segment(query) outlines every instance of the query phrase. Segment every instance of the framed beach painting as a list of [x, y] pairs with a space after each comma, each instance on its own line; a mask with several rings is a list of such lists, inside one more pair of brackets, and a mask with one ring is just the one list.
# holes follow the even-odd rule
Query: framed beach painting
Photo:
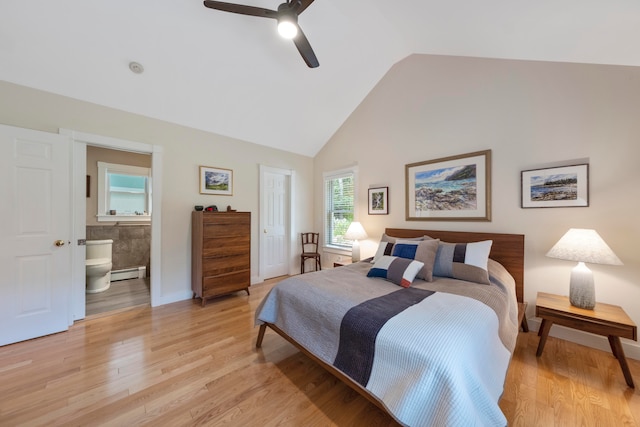
[[380, 187], [376, 188], [368, 188], [368, 215], [386, 215], [389, 213], [388, 208], [388, 187]]
[[405, 165], [406, 193], [406, 220], [484, 221], [491, 221], [491, 149]]
[[200, 166], [200, 194], [223, 195], [233, 195], [233, 171], [228, 169], [204, 166]]
[[540, 169], [521, 171], [522, 200], [521, 204], [522, 208], [572, 207], [584, 207], [589, 206], [588, 164], [573, 165]]

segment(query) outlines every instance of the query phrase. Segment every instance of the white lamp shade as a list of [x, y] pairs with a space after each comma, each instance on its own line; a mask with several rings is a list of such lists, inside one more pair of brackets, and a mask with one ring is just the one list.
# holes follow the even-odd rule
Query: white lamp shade
[[596, 305], [593, 273], [584, 263], [591, 263], [615, 265], [623, 265], [620, 260], [594, 229], [571, 229], [545, 254], [549, 257], [578, 262], [577, 266], [572, 270], [570, 278], [570, 293], [569, 298], [572, 305], [585, 309], [593, 309]]
[[350, 224], [344, 236], [345, 239], [355, 241], [359, 240], [366, 239], [368, 236], [360, 222], [355, 222], [355, 221]]
[[590, 263], [614, 265], [623, 265], [621, 261], [595, 230], [589, 229], [570, 229], [548, 252], [546, 256], [565, 260]]
[[344, 236], [348, 240], [353, 240], [352, 249], [352, 262], [356, 262], [360, 261], [360, 249], [359, 245], [358, 240], [366, 239], [368, 236], [361, 224], [361, 223], [354, 221], [349, 226]]

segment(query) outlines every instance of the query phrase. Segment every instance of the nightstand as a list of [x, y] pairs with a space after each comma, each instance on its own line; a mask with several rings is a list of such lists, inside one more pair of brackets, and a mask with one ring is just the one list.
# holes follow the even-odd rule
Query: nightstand
[[537, 296], [536, 307], [536, 316], [543, 318], [538, 334], [540, 338], [536, 356], [541, 356], [550, 330], [552, 325], [555, 324], [600, 335], [607, 336], [613, 354], [618, 360], [628, 386], [634, 389], [634, 383], [621, 345], [620, 338], [627, 338], [637, 341], [637, 327], [620, 306], [601, 303], [597, 303], [593, 310], [579, 308], [571, 305], [568, 297], [539, 292]]
[[351, 264], [351, 261], [342, 261], [338, 262], [334, 262], [333, 265], [334, 268], [337, 267], [343, 266]]

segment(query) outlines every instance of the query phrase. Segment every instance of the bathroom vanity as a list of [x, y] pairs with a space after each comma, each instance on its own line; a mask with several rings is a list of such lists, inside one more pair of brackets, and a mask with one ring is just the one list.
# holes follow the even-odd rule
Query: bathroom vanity
[[192, 211], [192, 284], [193, 298], [198, 297], [202, 299], [202, 306], [205, 306], [207, 299], [243, 290], [249, 294], [250, 279], [251, 217], [251, 212], [218, 212]]

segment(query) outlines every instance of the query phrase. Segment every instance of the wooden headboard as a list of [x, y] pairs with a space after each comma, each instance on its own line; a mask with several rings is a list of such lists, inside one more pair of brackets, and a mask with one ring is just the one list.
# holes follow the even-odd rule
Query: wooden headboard
[[391, 228], [386, 228], [385, 232], [388, 236], [403, 238], [418, 237], [426, 235], [445, 242], [456, 243], [462, 243], [489, 240], [493, 240], [490, 257], [504, 266], [514, 278], [516, 283], [516, 293], [517, 301], [523, 303], [524, 271], [524, 235], [518, 234], [485, 233], [475, 232], [463, 232], [409, 229]]

